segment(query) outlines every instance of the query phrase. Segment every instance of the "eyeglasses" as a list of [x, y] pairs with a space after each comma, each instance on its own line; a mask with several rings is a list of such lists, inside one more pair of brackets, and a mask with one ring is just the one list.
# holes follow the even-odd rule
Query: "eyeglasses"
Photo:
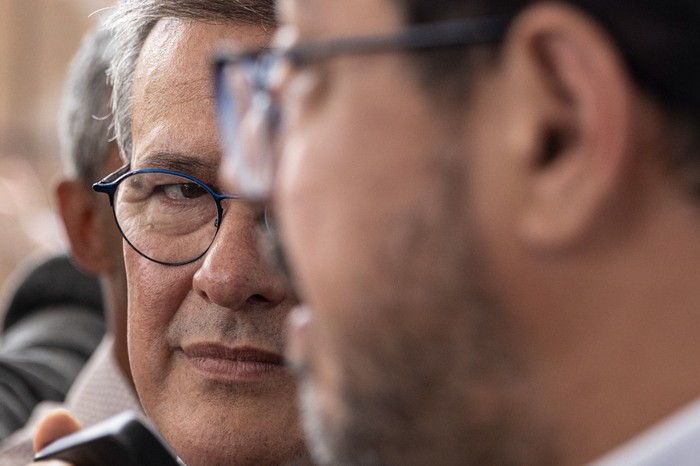
[[268, 198], [275, 175], [277, 160], [277, 147], [283, 122], [283, 113], [273, 94], [276, 75], [284, 64], [293, 68], [344, 55], [371, 54], [407, 50], [428, 50], [448, 47], [492, 43], [500, 40], [508, 27], [509, 19], [504, 17], [475, 17], [467, 20], [433, 23], [407, 27], [396, 34], [347, 38], [322, 42], [303, 43], [286, 49], [267, 50], [235, 54], [219, 54], [214, 59], [217, 111], [219, 130], [226, 164], [237, 192], [248, 199], [261, 201]]
[[117, 225], [123, 237], [134, 250], [147, 259], [160, 264], [177, 266], [193, 262], [203, 256], [212, 244], [221, 224], [223, 213], [222, 201], [226, 199], [240, 199], [237, 195], [219, 194], [199, 179], [184, 173], [162, 169], [142, 169], [131, 171], [126, 165], [92, 186], [94, 190], [108, 195]]

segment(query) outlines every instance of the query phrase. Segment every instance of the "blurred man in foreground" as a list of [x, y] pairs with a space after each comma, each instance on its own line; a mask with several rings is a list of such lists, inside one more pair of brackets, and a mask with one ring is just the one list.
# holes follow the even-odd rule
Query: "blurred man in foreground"
[[304, 304], [291, 315], [289, 354], [301, 378], [306, 430], [317, 460], [325, 464], [575, 465], [599, 459], [602, 464], [695, 465], [700, 457], [700, 286], [700, 124], [699, 4], [685, 1], [558, 2], [433, 0], [279, 0], [282, 24], [273, 54], [237, 55], [219, 61], [219, 80], [224, 91], [220, 112], [228, 159], [225, 177], [231, 190], [266, 203], [271, 193], [294, 283]]

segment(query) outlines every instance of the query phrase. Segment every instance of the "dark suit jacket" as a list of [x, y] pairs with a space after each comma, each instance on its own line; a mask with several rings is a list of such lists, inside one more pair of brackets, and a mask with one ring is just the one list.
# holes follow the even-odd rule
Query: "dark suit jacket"
[[34, 406], [42, 400], [62, 401], [68, 389], [80, 370], [102, 338], [105, 330], [102, 302], [98, 280], [77, 270], [67, 256], [59, 256], [48, 260], [30, 271], [11, 296], [5, 315], [0, 342], [0, 440], [24, 425]]

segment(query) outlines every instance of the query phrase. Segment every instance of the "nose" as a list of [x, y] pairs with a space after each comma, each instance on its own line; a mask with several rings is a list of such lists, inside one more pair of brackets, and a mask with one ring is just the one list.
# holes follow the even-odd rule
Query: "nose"
[[200, 296], [213, 303], [232, 310], [250, 310], [277, 306], [285, 300], [290, 293], [285, 281], [280, 275], [274, 273], [265, 263], [259, 251], [256, 227], [256, 213], [254, 208], [242, 202], [230, 200], [224, 215], [220, 229], [212, 245], [202, 260], [201, 265], [193, 276], [193, 288]]

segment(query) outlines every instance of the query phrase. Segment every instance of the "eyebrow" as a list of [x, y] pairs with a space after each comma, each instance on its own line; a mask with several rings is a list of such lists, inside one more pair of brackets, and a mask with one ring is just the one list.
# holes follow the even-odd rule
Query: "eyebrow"
[[193, 175], [204, 173], [215, 173], [218, 169], [218, 163], [213, 163], [207, 160], [203, 160], [201, 156], [193, 154], [179, 152], [160, 151], [152, 153], [149, 153], [140, 160], [139, 165], [143, 168], [158, 168], [171, 170]]

